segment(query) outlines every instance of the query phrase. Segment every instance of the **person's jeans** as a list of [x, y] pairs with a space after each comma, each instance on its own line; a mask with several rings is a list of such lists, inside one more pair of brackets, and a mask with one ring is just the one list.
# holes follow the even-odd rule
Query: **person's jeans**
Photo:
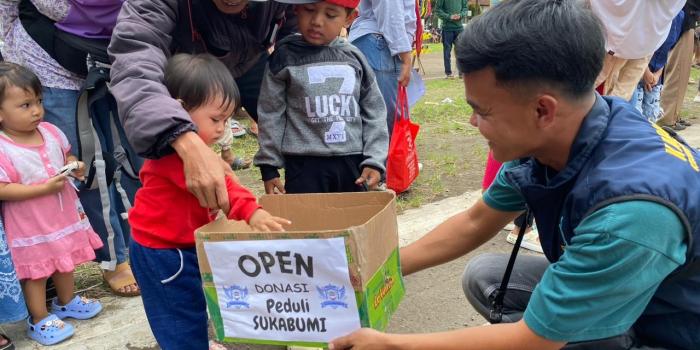
[[663, 86], [663, 84], [658, 84], [652, 87], [651, 91], [645, 91], [641, 81], [637, 86], [630, 101], [635, 107], [648, 121], [655, 123], [662, 118], [662, 111], [660, 105], [660, 97]]
[[[471, 259], [465, 270], [462, 280], [462, 286], [466, 297], [475, 310], [488, 320], [492, 302], [500, 285], [510, 254], [502, 254], [486, 253]], [[541, 279], [549, 264], [544, 256], [519, 255], [514, 265], [503, 303], [502, 323], [512, 323], [521, 320], [528, 304], [532, 292]], [[586, 350], [661, 349], [640, 345], [639, 341], [632, 330], [622, 335], [599, 340], [567, 344], [563, 349], [570, 350]]]
[[[79, 91], [72, 90], [43, 87], [42, 95], [45, 112], [44, 120], [57, 126], [66, 136], [71, 146], [71, 153], [77, 156], [79, 144], [77, 135], [76, 110]], [[104, 246], [96, 251], [96, 262], [111, 261], [107, 237], [108, 233], [103, 218], [103, 209], [99, 189], [92, 190], [81, 190], [78, 194], [91, 225], [102, 241]], [[122, 220], [118, 214], [124, 210], [114, 184], [110, 188], [110, 206], [109, 217], [114, 233], [114, 246], [117, 264], [127, 261], [127, 257], [125, 241], [128, 240], [129, 230], [127, 220]], [[136, 190], [139, 186], [137, 181], [122, 175], [122, 184], [132, 201]], [[111, 131], [106, 136], [104, 131], [98, 134], [101, 142], [105, 143], [107, 139], [111, 140]], [[108, 125], [96, 125], [96, 128], [103, 130], [110, 130]], [[125, 147], [130, 148], [123, 137]], [[106, 124], [106, 118], [99, 118]]]
[[449, 76], [452, 75], [451, 60], [451, 53], [456, 40], [462, 31], [456, 30], [458, 31], [447, 31], [443, 30], [442, 35], [443, 53], [445, 74]]
[[130, 254], [132, 269], [140, 288], [145, 312], [152, 331], [160, 347], [164, 350], [183, 349], [208, 349], [208, 319], [205, 300], [195, 248], [171, 249], [154, 249], [143, 246], [133, 240], [130, 244]]
[[0, 324], [14, 322], [27, 318], [28, 315], [21, 287], [15, 271], [6, 237], [4, 227], [0, 217]]
[[386, 105], [387, 113], [387, 124], [390, 137], [393, 130], [394, 119], [398, 92], [398, 79], [400, 75], [402, 62], [398, 56], [392, 56], [387, 43], [383, 36], [378, 34], [368, 34], [358, 38], [352, 42], [365, 56], [369, 64], [374, 71], [378, 85]]

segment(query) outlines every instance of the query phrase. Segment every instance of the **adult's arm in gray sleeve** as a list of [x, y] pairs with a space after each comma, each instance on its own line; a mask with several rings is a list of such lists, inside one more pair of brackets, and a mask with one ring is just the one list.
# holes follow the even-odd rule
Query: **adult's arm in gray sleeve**
[[[259, 133], [258, 137], [259, 149], [254, 158], [254, 164], [260, 168], [263, 182], [280, 176], [278, 169], [284, 167], [284, 160], [281, 148], [283, 136], [286, 125], [286, 120], [285, 116], [286, 108], [286, 83], [274, 75], [267, 66], [265, 71], [260, 91], [258, 106], [258, 125]], [[283, 74], [281, 71], [278, 75]]]
[[177, 0], [131, 0], [124, 3], [115, 27], [108, 50], [112, 62], [111, 75], [111, 91], [117, 102], [121, 120], [130, 143], [140, 155], [149, 158], [158, 158], [173, 152], [171, 142], [184, 133], [196, 129], [190, 117], [180, 104], [171, 97], [163, 83], [164, 79], [164, 68], [170, 54], [171, 36], [177, 21]]

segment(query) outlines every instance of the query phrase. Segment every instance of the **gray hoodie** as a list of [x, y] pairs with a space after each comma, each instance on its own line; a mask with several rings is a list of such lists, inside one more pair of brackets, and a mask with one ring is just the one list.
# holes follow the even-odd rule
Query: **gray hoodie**
[[371, 167], [383, 172], [388, 149], [388, 136], [386, 118], [386, 108], [373, 71], [360, 51], [342, 38], [338, 38], [326, 46], [313, 45], [304, 41], [300, 35], [292, 35], [280, 41], [268, 63], [262, 85], [258, 104], [259, 142], [260, 148], [254, 160], [255, 165], [260, 166], [264, 181], [279, 176], [277, 169], [284, 168], [284, 155], [305, 156], [342, 156], [362, 154], [364, 159], [359, 167]]

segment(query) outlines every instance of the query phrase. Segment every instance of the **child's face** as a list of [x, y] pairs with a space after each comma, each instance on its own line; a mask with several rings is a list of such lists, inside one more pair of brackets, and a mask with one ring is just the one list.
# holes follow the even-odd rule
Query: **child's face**
[[224, 99], [218, 95], [206, 103], [190, 111], [189, 113], [194, 123], [198, 129], [198, 135], [208, 146], [213, 144], [224, 135], [226, 120], [233, 115], [235, 107], [233, 103], [226, 105], [222, 105]]
[[298, 21], [299, 30], [305, 41], [315, 45], [327, 45], [332, 41], [340, 34], [341, 30], [347, 23], [349, 18], [347, 8], [322, 1], [320, 2], [294, 6]]
[[15, 86], [11, 86], [6, 89], [4, 100], [0, 106], [0, 121], [3, 130], [18, 133], [26, 133], [34, 131], [43, 119], [44, 111], [42, 104], [41, 96]]

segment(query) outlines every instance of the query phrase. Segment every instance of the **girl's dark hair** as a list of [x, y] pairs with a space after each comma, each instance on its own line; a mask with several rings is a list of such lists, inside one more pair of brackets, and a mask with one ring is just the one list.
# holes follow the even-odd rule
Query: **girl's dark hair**
[[33, 93], [37, 96], [41, 96], [42, 88], [41, 83], [36, 75], [30, 70], [17, 64], [9, 62], [0, 62], [0, 106], [4, 101], [5, 95], [8, 88], [15, 86], [25, 91]]
[[240, 107], [240, 94], [237, 86], [228, 68], [215, 57], [209, 54], [177, 54], [169, 59], [165, 69], [165, 85], [172, 97], [181, 100], [185, 109], [190, 111], [210, 101], [219, 95], [223, 98], [222, 107], [227, 107], [234, 103], [236, 113]]

